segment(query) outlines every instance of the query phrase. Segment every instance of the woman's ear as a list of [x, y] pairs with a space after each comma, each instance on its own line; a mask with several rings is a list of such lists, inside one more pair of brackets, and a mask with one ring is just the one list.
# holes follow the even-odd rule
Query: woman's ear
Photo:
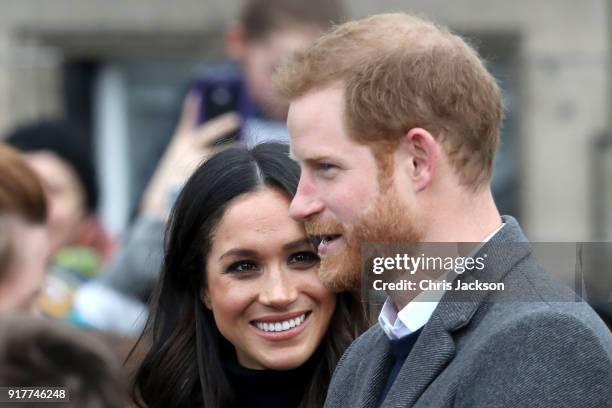
[[200, 292], [200, 299], [207, 309], [212, 310], [212, 304], [210, 300], [210, 298], [208, 294], [208, 289], [205, 287], [203, 287]]

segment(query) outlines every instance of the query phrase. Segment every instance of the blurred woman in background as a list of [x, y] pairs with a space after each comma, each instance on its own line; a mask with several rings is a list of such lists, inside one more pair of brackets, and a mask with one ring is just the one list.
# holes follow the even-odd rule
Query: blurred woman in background
[[135, 378], [134, 395], [139, 406], [158, 407], [319, 407], [323, 405], [328, 384], [338, 359], [354, 338], [366, 327], [361, 305], [348, 293], [335, 294], [323, 286], [318, 279], [319, 259], [301, 224], [291, 219], [288, 214], [289, 204], [299, 182], [299, 166], [288, 157], [288, 146], [269, 142], [249, 150], [241, 147], [230, 148], [215, 155], [200, 166], [184, 187], [173, 210], [167, 232], [163, 268], [151, 315], [140, 343], [148, 350]]

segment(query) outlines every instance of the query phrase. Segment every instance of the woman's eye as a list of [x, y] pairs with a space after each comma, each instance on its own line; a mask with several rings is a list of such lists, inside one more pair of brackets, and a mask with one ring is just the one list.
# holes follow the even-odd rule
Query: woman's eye
[[226, 272], [229, 273], [237, 273], [254, 271], [258, 270], [258, 266], [255, 262], [251, 261], [239, 261], [233, 263], [226, 268]]
[[301, 267], [306, 268], [311, 266], [319, 262], [320, 258], [315, 252], [309, 251], [306, 251], [297, 253], [291, 255], [289, 259], [289, 264], [297, 267]]

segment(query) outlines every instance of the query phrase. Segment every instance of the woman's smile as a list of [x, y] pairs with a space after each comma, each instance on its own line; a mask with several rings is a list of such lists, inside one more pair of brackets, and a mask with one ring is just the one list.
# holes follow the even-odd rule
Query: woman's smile
[[261, 336], [269, 340], [276, 341], [281, 341], [290, 339], [300, 334], [304, 330], [307, 325], [311, 311], [293, 315], [296, 317], [288, 318], [285, 317], [281, 318], [267, 317], [260, 320], [256, 320], [251, 323], [257, 330]]

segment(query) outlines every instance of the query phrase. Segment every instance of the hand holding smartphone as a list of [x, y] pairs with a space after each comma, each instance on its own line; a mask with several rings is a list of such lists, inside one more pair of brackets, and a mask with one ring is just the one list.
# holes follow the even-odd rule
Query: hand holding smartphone
[[199, 95], [200, 101], [198, 116], [198, 123], [203, 124], [226, 113], [233, 112], [238, 113], [241, 117], [241, 123], [239, 128], [233, 132], [226, 135], [221, 138], [213, 144], [217, 145], [230, 142], [239, 142], [244, 118], [248, 116], [250, 104], [246, 89], [240, 77], [233, 75], [223, 75], [219, 73], [197, 80], [192, 91]]
[[163, 220], [166, 218], [178, 190], [203, 160], [212, 153], [214, 146], [219, 144], [219, 140], [224, 140], [227, 136], [235, 134], [241, 123], [240, 117], [235, 113], [224, 113], [209, 120], [203, 124], [199, 124], [199, 117], [201, 109], [200, 96], [192, 91], [185, 100], [181, 117], [173, 136], [154, 174], [145, 191], [142, 204], [143, 213], [155, 216]]

